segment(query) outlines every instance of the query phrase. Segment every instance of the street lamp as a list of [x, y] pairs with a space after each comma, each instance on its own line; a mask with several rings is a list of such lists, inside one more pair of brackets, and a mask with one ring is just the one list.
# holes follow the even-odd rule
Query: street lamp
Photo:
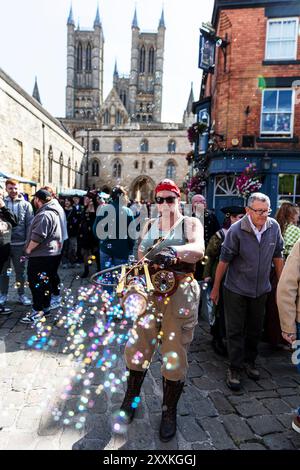
[[272, 159], [273, 158], [269, 157], [268, 153], [265, 153], [265, 154], [262, 159], [262, 169], [265, 171], [269, 171], [271, 169]]

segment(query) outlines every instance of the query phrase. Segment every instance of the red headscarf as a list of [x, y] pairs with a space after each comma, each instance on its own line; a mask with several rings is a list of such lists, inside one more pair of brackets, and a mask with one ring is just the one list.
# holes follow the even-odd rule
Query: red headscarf
[[174, 193], [179, 197], [180, 197], [180, 190], [176, 184], [172, 180], [168, 179], [165, 179], [159, 183], [155, 189], [155, 194], [159, 193], [158, 192], [166, 190], [166, 191], [170, 191]]

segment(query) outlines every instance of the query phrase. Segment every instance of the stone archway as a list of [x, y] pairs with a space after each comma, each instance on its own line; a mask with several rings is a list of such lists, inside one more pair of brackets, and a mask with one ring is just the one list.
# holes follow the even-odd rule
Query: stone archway
[[154, 195], [155, 183], [152, 179], [147, 176], [141, 176], [134, 180], [134, 181], [131, 186], [130, 195], [131, 199], [140, 201], [142, 200], [154, 202]]

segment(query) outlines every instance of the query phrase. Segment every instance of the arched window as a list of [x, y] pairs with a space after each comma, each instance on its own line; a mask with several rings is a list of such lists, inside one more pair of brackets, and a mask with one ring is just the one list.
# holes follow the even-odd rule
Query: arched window
[[93, 139], [92, 144], [92, 151], [99, 152], [100, 148], [100, 144], [98, 139]]
[[134, 163], [134, 168], [137, 169], [138, 169], [139, 165], [139, 163], [140, 162], [136, 161]]
[[122, 165], [121, 165], [120, 161], [115, 161], [115, 163], [113, 165], [113, 177], [116, 178], [121, 178], [122, 169]]
[[120, 139], [116, 139], [114, 142], [114, 152], [122, 152], [122, 141]]
[[53, 173], [53, 153], [52, 146], [50, 146], [48, 154], [48, 179], [49, 183], [52, 183]]
[[60, 168], [59, 175], [59, 179], [60, 185], [62, 188], [63, 182], [63, 167], [64, 163], [63, 158], [63, 154], [61, 153], [59, 161]]
[[126, 92], [125, 90], [121, 90], [120, 94], [120, 98], [122, 102], [123, 103], [125, 108], [126, 108], [127, 102], [127, 97]]
[[143, 104], [141, 101], [139, 104], [139, 111], [142, 112], [143, 112]]
[[176, 179], [176, 167], [174, 163], [175, 162], [170, 161], [169, 163], [168, 161], [166, 173], [166, 178], [174, 180]]
[[95, 177], [99, 177], [99, 164], [97, 160], [94, 160], [92, 163], [92, 176]]
[[147, 153], [149, 150], [149, 145], [148, 140], [144, 139], [144, 141], [143, 139], [140, 145], [140, 152], [143, 153]]
[[149, 164], [149, 169], [153, 169], [154, 163], [153, 165], [153, 161], [150, 161]]
[[116, 117], [116, 123], [117, 125], [121, 125], [123, 121], [122, 115], [119, 110], [118, 112], [117, 110]]
[[146, 53], [145, 48], [143, 45], [140, 50], [140, 55], [139, 68], [139, 72], [141, 73], [145, 73], [145, 61]]
[[108, 110], [106, 111], [105, 112], [103, 116], [103, 124], [105, 125], [109, 125], [110, 123], [110, 114]]
[[148, 69], [148, 71], [149, 74], [153, 74], [154, 72], [154, 55], [155, 57], [154, 49], [152, 46], [149, 51]]
[[91, 72], [92, 70], [92, 50], [91, 45], [89, 42], [86, 49], [86, 71]]
[[68, 163], [68, 188], [70, 188], [71, 184], [71, 158], [69, 158]]
[[137, 114], [136, 118], [139, 123], [141, 117], [140, 114]]
[[77, 48], [77, 71], [82, 71], [83, 60], [83, 53], [82, 46], [81, 42], [79, 42]]
[[176, 151], [176, 142], [174, 140], [170, 140], [168, 143], [168, 152], [171, 153], [175, 153]]

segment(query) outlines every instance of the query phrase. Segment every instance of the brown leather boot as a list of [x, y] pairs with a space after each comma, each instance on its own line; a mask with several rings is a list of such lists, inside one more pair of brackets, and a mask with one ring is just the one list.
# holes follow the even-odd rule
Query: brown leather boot
[[184, 382], [180, 381], [171, 381], [163, 378], [163, 400], [162, 415], [160, 429], [160, 433], [159, 433], [161, 441], [166, 442], [170, 441], [176, 433], [176, 424], [177, 404], [181, 395], [184, 386]]
[[136, 408], [139, 403], [134, 400], [139, 397], [142, 384], [144, 380], [147, 371], [143, 372], [139, 371], [129, 370], [129, 375], [127, 379], [127, 390], [122, 404], [119, 410], [125, 412], [128, 423], [131, 423], [134, 417]]

